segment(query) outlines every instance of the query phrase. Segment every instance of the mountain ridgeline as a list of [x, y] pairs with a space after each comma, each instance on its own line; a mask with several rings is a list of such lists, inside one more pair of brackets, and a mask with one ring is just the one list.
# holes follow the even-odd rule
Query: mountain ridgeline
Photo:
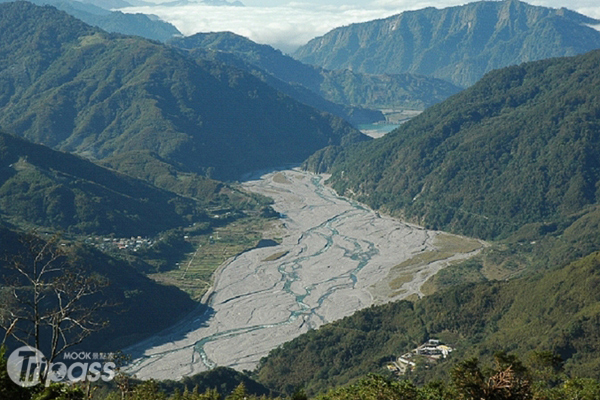
[[19, 226], [42, 227], [74, 233], [118, 234], [124, 236], [150, 235], [208, 218], [196, 200], [179, 196], [171, 192], [159, 189], [144, 182], [102, 167], [76, 156], [31, 143], [17, 137], [0, 132], [0, 212], [3, 218]]
[[[108, 32], [113, 32], [144, 37], [150, 39], [165, 42], [176, 36], [181, 34], [176, 27], [155, 17], [142, 14], [128, 14], [117, 11], [108, 11], [113, 8], [125, 7], [128, 3], [106, 1], [97, 6], [93, 4], [72, 0], [29, 0], [29, 2], [39, 5], [50, 5], [62, 10], [92, 26], [96, 26]], [[11, 2], [16, 0], [0, 0], [0, 3]]]
[[[214, 50], [216, 59], [227, 60], [224, 52], [240, 58], [246, 65], [245, 69], [261, 74], [267, 74], [296, 88], [301, 86], [331, 102], [347, 106], [362, 107], [377, 109], [393, 107], [402, 108], [423, 109], [441, 101], [458, 92], [459, 88], [442, 80], [411, 74], [391, 74], [376, 75], [343, 70], [328, 70], [302, 63], [267, 45], [261, 45], [241, 36], [228, 32], [200, 33], [184, 38], [176, 38], [169, 42], [175, 46], [193, 51], [200, 49]], [[298, 100], [298, 95], [286, 92]]]
[[176, 49], [144, 39], [105, 33], [53, 8], [35, 6], [25, 2], [0, 4], [0, 51], [5, 55], [0, 62], [0, 127], [34, 142], [94, 159], [101, 159], [130, 152], [149, 151], [182, 170], [220, 178], [238, 178], [241, 174], [259, 169], [301, 162], [315, 151], [328, 145], [368, 139], [342, 120], [299, 103], [284, 95], [247, 73], [220, 63], [200, 60], [195, 62]]
[[379, 74], [416, 73], [443, 79], [463, 87], [471, 86], [488, 71], [524, 62], [580, 54], [600, 47], [600, 33], [588, 25], [600, 25], [599, 21], [565, 9], [555, 9], [530, 5], [517, 0], [483, 1], [442, 9], [428, 8], [415, 11], [409, 11], [388, 18], [337, 28], [323, 36], [312, 40], [293, 54], [300, 61], [330, 69], [341, 69], [348, 68], [354, 71]]
[[247, 62], [232, 53], [225, 52], [202, 48], [196, 48], [187, 52], [187, 55], [198, 60], [210, 60], [226, 64], [238, 69], [246, 71], [280, 92], [289, 96], [299, 102], [307, 105], [316, 109], [321, 110], [346, 120], [355, 126], [362, 124], [369, 124], [384, 121], [385, 117], [381, 111], [365, 108], [360, 106], [356, 106], [340, 104], [327, 100], [318, 94], [303, 86], [295, 83], [287, 83]]
[[318, 152], [307, 165], [316, 170], [328, 169], [333, 174], [329, 182], [341, 194], [351, 195], [375, 208], [384, 210], [432, 228], [448, 230], [489, 239], [503, 237], [530, 223], [546, 224], [549, 229], [584, 212], [587, 207], [597, 204], [600, 197], [600, 124], [600, 51], [594, 51], [580, 56], [533, 62], [492, 72], [472, 87], [431, 108], [381, 139], [342, 150], [332, 148]]

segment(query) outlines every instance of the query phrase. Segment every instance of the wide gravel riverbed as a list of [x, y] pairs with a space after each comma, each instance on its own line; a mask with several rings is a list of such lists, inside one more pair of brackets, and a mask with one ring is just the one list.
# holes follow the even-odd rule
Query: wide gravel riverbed
[[[128, 371], [140, 378], [177, 379], [217, 366], [229, 366], [240, 370], [251, 369], [272, 349], [309, 330], [331, 321], [342, 318], [370, 305], [421, 294], [421, 285], [430, 277], [452, 261], [473, 256], [478, 250], [472, 244], [473, 240], [453, 236], [453, 241], [470, 241], [469, 251], [437, 257], [422, 257], [439, 251], [439, 235], [450, 236], [441, 232], [426, 230], [377, 213], [360, 204], [340, 196], [323, 184], [325, 177], [297, 170], [272, 172], [243, 184], [247, 190], [271, 197], [275, 201], [273, 208], [282, 215], [281, 245], [248, 251], [228, 261], [218, 269], [211, 294], [205, 298], [210, 309], [190, 314], [185, 320], [156, 336], [125, 350], [136, 358]], [[394, 276], [396, 281], [394, 289], [389, 284]]]

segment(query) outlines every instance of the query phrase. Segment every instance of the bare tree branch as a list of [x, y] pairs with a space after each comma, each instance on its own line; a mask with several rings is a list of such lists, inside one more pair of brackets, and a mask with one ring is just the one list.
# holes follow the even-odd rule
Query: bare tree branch
[[107, 280], [92, 275], [80, 265], [74, 265], [69, 260], [68, 254], [62, 247], [58, 236], [45, 240], [34, 234], [26, 234], [21, 239], [23, 252], [5, 260], [7, 267], [15, 272], [11, 282], [6, 285], [3, 291], [3, 296], [7, 301], [0, 302], [0, 328], [5, 329], [4, 342], [10, 337], [21, 343], [34, 346], [39, 349], [42, 342], [50, 344], [44, 348], [51, 351], [46, 356], [51, 363], [58, 355], [67, 349], [80, 343], [92, 333], [106, 326], [106, 321], [96, 321], [95, 317], [100, 309], [109, 306], [106, 302], [94, 302], [93, 296], [98, 294], [107, 284]]

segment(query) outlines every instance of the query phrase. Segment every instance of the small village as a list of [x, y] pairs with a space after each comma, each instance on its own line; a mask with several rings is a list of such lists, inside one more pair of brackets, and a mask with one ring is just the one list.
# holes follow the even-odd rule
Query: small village
[[404, 375], [406, 372], [411, 371], [416, 367], [418, 361], [422, 360], [427, 364], [434, 364], [441, 359], [445, 359], [454, 349], [450, 346], [443, 344], [439, 339], [429, 339], [429, 340], [411, 351], [400, 356], [394, 361], [387, 365], [388, 370], [397, 375]]
[[147, 248], [152, 247], [155, 242], [155, 240], [140, 236], [127, 238], [119, 238], [95, 236], [96, 237], [89, 237], [84, 241], [104, 251], [109, 250], [127, 250], [135, 252], [142, 248]]

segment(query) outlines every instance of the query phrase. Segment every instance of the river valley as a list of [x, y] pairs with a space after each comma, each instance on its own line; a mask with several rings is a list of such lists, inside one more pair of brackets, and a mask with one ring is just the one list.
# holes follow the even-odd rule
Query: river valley
[[311, 329], [344, 317], [371, 305], [413, 296], [421, 296], [421, 286], [427, 279], [452, 262], [471, 257], [485, 245], [475, 240], [424, 229], [380, 214], [352, 200], [340, 196], [323, 184], [326, 177], [297, 170], [285, 170], [266, 174], [242, 185], [248, 190], [274, 199], [273, 207], [282, 217], [278, 233], [281, 239], [280, 245], [255, 249], [241, 254], [227, 261], [217, 271], [212, 289], [205, 298], [208, 308], [200, 308], [177, 325], [124, 351], [135, 356], [129, 371], [140, 378], [176, 379], [218, 366], [227, 366], [242, 370], [251, 370], [272, 349]]

